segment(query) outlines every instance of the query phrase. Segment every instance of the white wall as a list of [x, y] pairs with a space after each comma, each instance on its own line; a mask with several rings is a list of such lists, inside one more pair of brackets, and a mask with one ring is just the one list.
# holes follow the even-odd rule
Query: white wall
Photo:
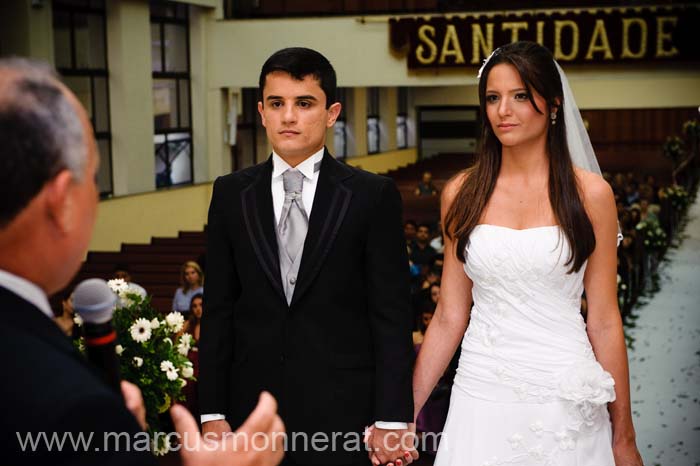
[[[336, 69], [339, 86], [354, 87], [383, 86], [423, 86], [436, 88], [429, 92], [438, 97], [430, 103], [437, 105], [447, 102], [457, 105], [476, 105], [476, 68], [415, 72], [407, 70], [405, 58], [390, 52], [388, 22], [372, 20], [363, 24], [354, 17], [251, 20], [212, 20], [209, 29], [209, 80], [212, 87], [238, 86], [243, 87], [256, 87], [260, 68], [267, 57], [281, 48], [292, 46], [304, 46], [316, 49], [327, 56]], [[631, 108], [676, 107], [700, 104], [700, 73], [695, 69], [664, 64], [663, 68], [636, 65], [613, 68], [589, 65], [567, 66], [566, 70], [581, 108]], [[418, 101], [427, 100], [427, 93], [424, 99], [416, 95]]]

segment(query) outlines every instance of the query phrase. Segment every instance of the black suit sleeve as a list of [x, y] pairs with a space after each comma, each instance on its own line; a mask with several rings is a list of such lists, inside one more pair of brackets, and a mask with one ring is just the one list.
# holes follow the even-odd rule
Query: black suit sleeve
[[231, 389], [230, 385], [234, 348], [233, 318], [235, 302], [240, 294], [241, 287], [234, 260], [234, 250], [231, 238], [227, 229], [227, 216], [232, 215], [233, 196], [219, 177], [214, 184], [213, 193], [208, 215], [206, 279], [204, 289], [204, 307], [200, 343], [199, 401], [201, 414], [227, 414]]
[[375, 420], [390, 422], [413, 422], [412, 373], [413, 352], [411, 335], [412, 323], [410, 297], [410, 282], [407, 253], [402, 229], [401, 197], [393, 182], [383, 178], [375, 208], [370, 217], [366, 255], [366, 270], [370, 318], [376, 362]]
[[[142, 431], [132, 415], [118, 397], [95, 394], [62, 406], [61, 413], [51, 427], [61, 436], [65, 432], [72, 432], [76, 444], [66, 442], [62, 451], [49, 453], [46, 464], [68, 464], [72, 466], [90, 465], [139, 466], [155, 466], [157, 463], [149, 448], [148, 434]], [[78, 440], [80, 434], [86, 442], [81, 444]], [[37, 425], [41, 425], [40, 419]]]

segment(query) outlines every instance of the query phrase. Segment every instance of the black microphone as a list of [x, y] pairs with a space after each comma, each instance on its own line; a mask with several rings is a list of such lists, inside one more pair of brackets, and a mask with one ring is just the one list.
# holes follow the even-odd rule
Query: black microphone
[[109, 287], [103, 279], [93, 278], [82, 281], [75, 289], [73, 295], [73, 303], [74, 309], [83, 320], [84, 334], [88, 360], [98, 369], [103, 380], [121, 395], [119, 363], [115, 348], [117, 335], [112, 326], [112, 317], [118, 297]]

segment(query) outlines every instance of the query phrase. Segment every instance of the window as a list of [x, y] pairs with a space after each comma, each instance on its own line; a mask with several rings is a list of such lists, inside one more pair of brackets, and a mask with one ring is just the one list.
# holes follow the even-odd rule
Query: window
[[109, 75], [107, 61], [106, 18], [104, 0], [53, 0], [53, 17], [54, 58], [57, 69], [66, 85], [74, 93], [86, 110], [92, 123], [100, 157], [100, 166], [97, 178], [99, 190], [102, 197], [107, 197], [113, 193], [109, 88]]
[[236, 144], [231, 146], [232, 167], [232, 171], [239, 170], [254, 165], [257, 157], [257, 138], [258, 122], [259, 116], [257, 111], [258, 93], [258, 88], [243, 88], [240, 97], [241, 113], [239, 116], [237, 111], [238, 101], [229, 103], [236, 108], [230, 108], [231, 117], [236, 119]]
[[368, 154], [378, 153], [380, 149], [380, 139], [379, 116], [379, 89], [375, 87], [372, 87], [367, 89], [367, 134]]
[[404, 87], [399, 87], [397, 94], [397, 107], [396, 128], [397, 132], [396, 139], [398, 149], [404, 149], [408, 147], [408, 90]]
[[337, 88], [337, 101], [341, 103], [341, 112], [334, 126], [334, 155], [336, 158], [343, 159], [347, 158], [347, 127], [346, 116], [347, 112], [346, 107], [346, 88]]
[[156, 188], [174, 185], [193, 183], [193, 159], [190, 86], [189, 53], [189, 29], [187, 5], [155, 0], [150, 2], [151, 24], [151, 43], [153, 90], [154, 138], [156, 169]]

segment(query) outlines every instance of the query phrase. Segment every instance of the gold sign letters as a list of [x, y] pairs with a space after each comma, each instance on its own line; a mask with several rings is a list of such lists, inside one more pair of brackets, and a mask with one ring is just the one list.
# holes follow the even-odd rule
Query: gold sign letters
[[426, 18], [391, 18], [390, 23], [391, 45], [395, 50], [407, 53], [407, 64], [410, 69], [477, 66], [498, 46], [521, 40], [535, 41], [549, 48], [557, 61], [573, 63], [614, 63], [655, 62], [700, 63], [700, 36], [697, 31], [700, 24], [700, 7], [695, 5], [679, 7], [654, 7], [551, 12], [547, 13], [515, 13], [491, 15], [437, 16]]

